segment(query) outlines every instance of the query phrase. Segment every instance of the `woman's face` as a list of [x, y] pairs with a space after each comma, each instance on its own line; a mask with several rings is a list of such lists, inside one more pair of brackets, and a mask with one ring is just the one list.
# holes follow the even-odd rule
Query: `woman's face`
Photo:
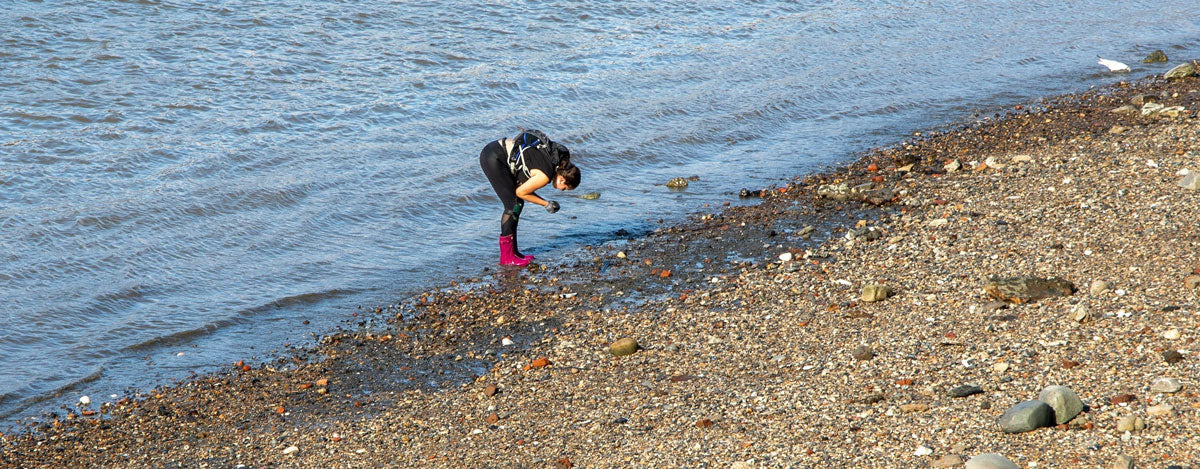
[[563, 176], [559, 175], [556, 175], [553, 184], [554, 188], [565, 191], [566, 190], [570, 190], [573, 188], [568, 187]]

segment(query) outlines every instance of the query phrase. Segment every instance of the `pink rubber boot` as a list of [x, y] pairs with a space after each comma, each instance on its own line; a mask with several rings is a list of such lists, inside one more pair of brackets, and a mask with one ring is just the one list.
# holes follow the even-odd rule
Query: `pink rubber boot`
[[500, 254], [500, 265], [523, 266], [528, 265], [530, 261], [516, 256], [514, 252], [514, 237], [512, 234], [507, 236], [500, 236], [499, 240]]
[[512, 244], [513, 248], [512, 251], [516, 257], [523, 260], [527, 262], [531, 262], [536, 258], [531, 255], [523, 255], [519, 250], [517, 235], [515, 231], [511, 238], [513, 239]]

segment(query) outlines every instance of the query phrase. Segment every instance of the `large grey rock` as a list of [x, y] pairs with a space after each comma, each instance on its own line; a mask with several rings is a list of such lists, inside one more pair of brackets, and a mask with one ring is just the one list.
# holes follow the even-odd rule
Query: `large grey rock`
[[1007, 433], [1020, 433], [1035, 430], [1042, 427], [1055, 425], [1055, 411], [1051, 406], [1040, 400], [1032, 400], [1019, 403], [1006, 411], [999, 419], [999, 423], [1003, 431]]
[[987, 453], [974, 456], [966, 462], [965, 469], [1019, 469], [1017, 465], [1002, 455], [995, 453]]
[[1112, 465], [1112, 469], [1134, 469], [1134, 461], [1132, 457], [1125, 455], [1118, 455], [1118, 456]]
[[1188, 77], [1196, 74], [1196, 68], [1191, 62], [1176, 66], [1164, 74], [1164, 78], [1169, 79], [1176, 79]]
[[1038, 400], [1046, 403], [1054, 409], [1055, 419], [1056, 423], [1060, 424], [1068, 422], [1082, 412], [1084, 406], [1082, 402], [1074, 391], [1068, 387], [1064, 386], [1048, 386], [1041, 391]]
[[1024, 276], [1019, 277], [1001, 278], [995, 277], [989, 278], [985, 284], [984, 288], [987, 294], [995, 298], [1014, 303], [1026, 303], [1046, 298], [1072, 295], [1076, 290], [1075, 285], [1067, 280], [1052, 278], [1048, 279]]

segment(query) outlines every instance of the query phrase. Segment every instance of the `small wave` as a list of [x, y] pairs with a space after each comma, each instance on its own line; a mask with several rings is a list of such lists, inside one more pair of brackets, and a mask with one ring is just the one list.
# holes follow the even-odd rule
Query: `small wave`
[[104, 369], [102, 366], [96, 368], [96, 370], [80, 378], [72, 380], [49, 392], [41, 393], [26, 392], [6, 393], [0, 396], [0, 403], [3, 403], [20, 395], [30, 395], [32, 396], [20, 400], [10, 408], [8, 410], [0, 411], [0, 419], [7, 419], [41, 403], [55, 399], [73, 390], [80, 388], [89, 383], [97, 381], [103, 376]]
[[314, 304], [323, 301], [359, 293], [359, 290], [345, 289], [332, 289], [327, 291], [302, 294], [284, 297], [262, 306], [246, 309], [239, 313], [244, 316], [258, 314], [272, 309], [289, 307], [299, 305], [305, 305]]
[[64, 118], [58, 116], [45, 114], [38, 114], [22, 111], [14, 111], [0, 114], [0, 116], [39, 122], [63, 121]]
[[139, 343], [123, 347], [120, 352], [142, 352], [167, 346], [171, 346], [190, 341], [198, 337], [206, 336], [227, 328], [252, 323], [255, 317], [267, 312], [299, 305], [311, 305], [327, 300], [358, 293], [357, 290], [333, 289], [329, 291], [309, 293], [284, 297], [259, 306], [247, 308], [238, 311], [233, 316], [207, 323], [202, 326], [152, 338]]
[[248, 135], [261, 132], [272, 133], [281, 132], [289, 128], [285, 123], [284, 123], [274, 119], [269, 119], [252, 127], [241, 127], [234, 130], [235, 133], [239, 135]]
[[164, 108], [171, 109], [196, 110], [194, 111], [207, 111], [211, 110], [211, 107], [204, 105], [200, 104], [186, 103], [172, 103], [168, 104], [158, 105]]
[[247, 323], [249, 319], [241, 317], [234, 317], [211, 322], [199, 327], [152, 338], [141, 342], [124, 347], [120, 351], [124, 353], [135, 352], [141, 352], [166, 346], [170, 346], [185, 342], [198, 337], [205, 336], [226, 328]]

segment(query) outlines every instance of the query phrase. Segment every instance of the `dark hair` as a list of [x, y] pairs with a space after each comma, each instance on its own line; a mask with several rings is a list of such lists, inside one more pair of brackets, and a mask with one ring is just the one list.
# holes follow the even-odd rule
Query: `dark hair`
[[556, 174], [563, 177], [566, 185], [571, 189], [578, 187], [580, 180], [580, 170], [570, 160], [570, 150], [564, 145], [554, 142], [549, 146], [553, 157], [557, 159], [558, 163], [555, 169]]
[[580, 170], [567, 159], [563, 159], [556, 170], [556, 174], [563, 177], [565, 183], [569, 189], [573, 189], [577, 188], [580, 182]]

